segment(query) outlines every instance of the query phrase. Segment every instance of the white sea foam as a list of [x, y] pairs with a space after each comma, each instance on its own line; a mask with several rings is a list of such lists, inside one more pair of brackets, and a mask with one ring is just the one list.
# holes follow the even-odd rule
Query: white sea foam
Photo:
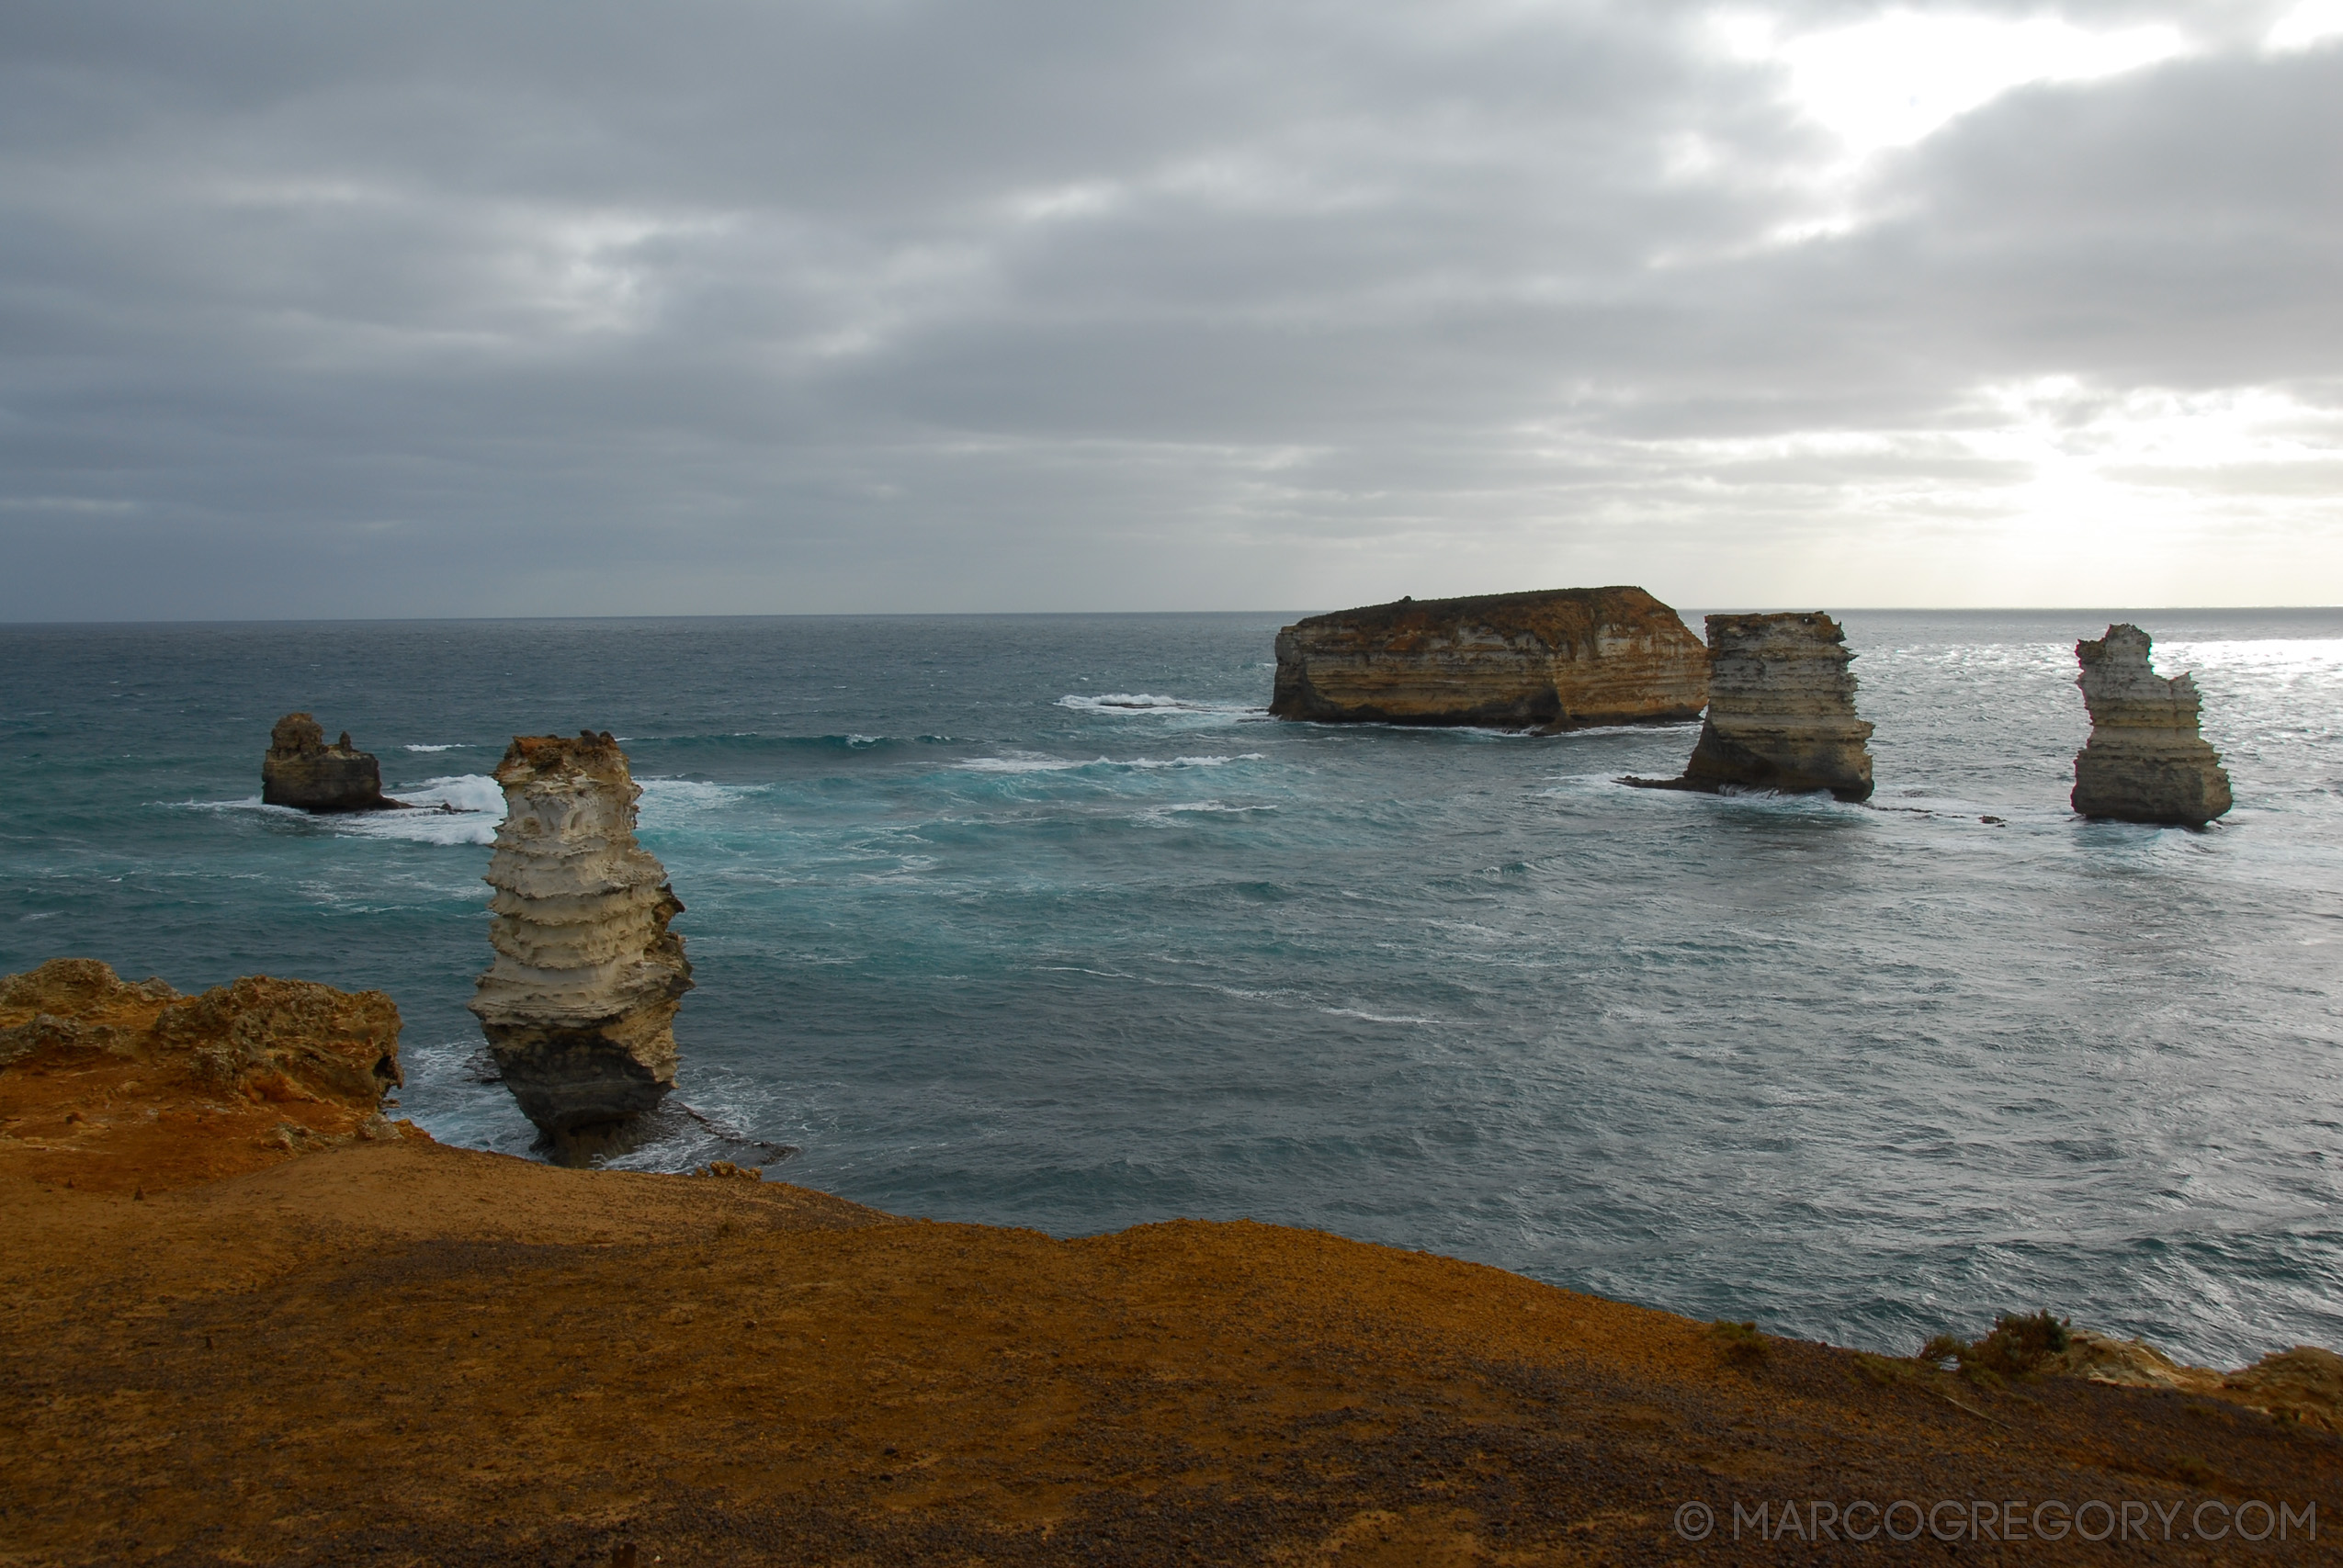
[[1171, 803], [1150, 807], [1138, 813], [1132, 818], [1133, 822], [1166, 829], [1185, 818], [1201, 816], [1208, 818], [1224, 816], [1240, 818], [1258, 812], [1273, 812], [1277, 808], [1271, 805], [1232, 805], [1217, 799], [1199, 802]]
[[1203, 706], [1174, 696], [1146, 694], [1068, 694], [1058, 700], [1057, 705], [1081, 711], [1164, 711], [1194, 710]]
[[462, 748], [460, 743], [434, 744], [410, 743], [402, 747], [406, 751], [413, 753], [436, 753]]
[[1385, 1015], [1356, 1009], [1322, 1006], [1316, 1010], [1329, 1016], [1352, 1018], [1377, 1023], [1421, 1025], [1432, 1025], [1443, 1021], [1433, 1018], [1411, 1015]]
[[395, 788], [395, 796], [414, 809], [334, 816], [316, 819], [337, 832], [355, 837], [451, 846], [492, 844], [505, 810], [503, 790], [493, 778], [477, 773], [439, 777]]
[[187, 800], [170, 804], [177, 808], [210, 812], [249, 811], [266, 814], [277, 814], [290, 819], [308, 820], [310, 815], [296, 808], [266, 804], [258, 795], [232, 800], [216, 801]]
[[1138, 759], [1119, 765], [1142, 769], [1163, 768], [1217, 767], [1234, 762], [1264, 760], [1264, 753], [1249, 753], [1181, 756], [1167, 761]]
[[1085, 761], [1016, 752], [1003, 757], [966, 759], [953, 765], [959, 770], [982, 773], [1016, 774], [1063, 772], [1092, 768], [1152, 770], [1216, 767], [1237, 761], [1262, 760], [1263, 753], [1251, 752], [1239, 754], [1188, 755], [1168, 759], [1140, 758], [1119, 760], [1102, 756]]
[[[954, 764], [957, 770], [982, 773], [1020, 774], [1067, 771], [1092, 765], [1092, 762], [1029, 755], [967, 759]], [[1107, 760], [1100, 757], [1095, 762], [1103, 763]]]
[[334, 831], [349, 837], [424, 843], [441, 846], [486, 845], [493, 842], [498, 822], [481, 814], [430, 811], [358, 813], [330, 820]]
[[450, 807], [460, 812], [486, 813], [500, 821], [505, 809], [503, 788], [492, 775], [466, 774], [431, 778], [418, 784], [401, 786], [391, 793], [412, 805], [427, 807]]
[[175, 803], [178, 808], [211, 812], [247, 812], [289, 823], [302, 823], [341, 836], [449, 845], [491, 843], [504, 812], [502, 789], [492, 777], [473, 774], [443, 777], [393, 787], [390, 792], [410, 809], [315, 815], [298, 808], [267, 804], [256, 795], [224, 801], [187, 801]]
[[729, 807], [768, 789], [764, 784], [727, 784], [687, 779], [651, 777], [638, 780], [642, 791], [640, 815], [643, 825], [654, 828], [673, 825], [685, 819]]
[[1079, 712], [1107, 715], [1171, 717], [1185, 716], [1226, 720], [1265, 717], [1268, 712], [1264, 706], [1233, 703], [1205, 702], [1164, 694], [1119, 693], [1096, 694], [1069, 694], [1057, 700], [1056, 705]]

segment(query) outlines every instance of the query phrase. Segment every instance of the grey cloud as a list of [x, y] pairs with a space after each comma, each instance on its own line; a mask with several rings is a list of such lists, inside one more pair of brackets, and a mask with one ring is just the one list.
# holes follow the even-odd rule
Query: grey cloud
[[[1972, 516], [2012, 469], [1962, 445], [1986, 384], [2058, 374], [2094, 389], [2271, 387], [2334, 410], [2338, 48], [2267, 58], [2250, 48], [2276, 7], [2066, 6], [2093, 26], [2175, 18], [2213, 51], [2113, 80], [2016, 90], [1838, 192], [1814, 186], [1828, 139], [1779, 99], [1780, 73], [1718, 56], [1692, 6], [694, 5], [661, 7], [17, 6], [0, 28], [0, 616], [599, 611], [1304, 604], [1585, 572], [1716, 599], [1714, 561], [1756, 562], [1765, 536], [1821, 551], [1851, 527], [1844, 498], [1892, 490], [1917, 530]], [[1852, 232], [1786, 244], [1767, 236], [1852, 202]], [[1823, 431], [1882, 438], [1757, 453], [1733, 445]], [[1798, 7], [1804, 26], [1878, 14], [1851, 4]]]

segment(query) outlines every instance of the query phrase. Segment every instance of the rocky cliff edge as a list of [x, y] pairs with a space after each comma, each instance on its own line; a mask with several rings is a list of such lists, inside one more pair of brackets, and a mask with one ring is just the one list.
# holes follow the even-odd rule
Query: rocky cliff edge
[[61, 959], [0, 980], [0, 1173], [58, 1181], [92, 1190], [216, 1179], [353, 1138], [390, 1139], [402, 1134], [379, 1113], [385, 1094], [403, 1081], [398, 1055], [400, 1016], [388, 995], [255, 975], [187, 997], [158, 979], [129, 984], [95, 959]]

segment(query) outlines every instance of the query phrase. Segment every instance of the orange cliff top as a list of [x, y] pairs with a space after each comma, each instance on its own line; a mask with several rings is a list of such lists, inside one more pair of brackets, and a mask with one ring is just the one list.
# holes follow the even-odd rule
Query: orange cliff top
[[[277, 1055], [226, 1091], [213, 1068], [175, 1066], [153, 1045], [164, 1015], [197, 1001], [82, 973], [83, 1011], [28, 1016], [21, 991], [0, 987], [0, 1354], [15, 1415], [0, 1427], [0, 1562], [526, 1562], [1540, 1563], [1810, 1558], [1806, 1538], [1730, 1542], [1732, 1509], [1795, 1503], [1953, 1499], [2140, 1499], [2158, 1508], [2323, 1503], [2318, 1540], [2289, 1539], [2286, 1562], [2337, 1561], [2343, 1438], [2214, 1398], [2064, 1379], [1960, 1377], [1910, 1362], [1725, 1330], [1457, 1260], [1252, 1223], [1171, 1222], [1090, 1238], [902, 1219], [784, 1183], [568, 1169], [361, 1131], [371, 1124]], [[372, 992], [308, 998], [357, 1046]], [[2027, 1546], [2028, 1561], [2100, 1561], [2108, 1550], [2067, 1538]], [[1676, 1531], [1685, 1504], [1709, 1508], [1721, 1533], [1696, 1546]], [[2192, 1561], [2179, 1540], [2128, 1540], [2127, 1559]], [[322, 1130], [287, 1142], [255, 1130], [266, 1117]], [[21, 1051], [28, 1026], [57, 1034], [80, 1037]], [[80, 1093], [84, 1121], [45, 1120]], [[360, 1048], [325, 1054], [374, 1075]]]
[[231, 1176], [292, 1158], [300, 1149], [356, 1136], [400, 1136], [379, 1112], [384, 1092], [402, 1081], [397, 1054], [400, 1017], [389, 996], [378, 991], [348, 993], [311, 983], [251, 976], [187, 998], [156, 978], [130, 985], [97, 961], [65, 959], [0, 980], [0, 1179], [29, 1179], [93, 1191], [157, 1190]]

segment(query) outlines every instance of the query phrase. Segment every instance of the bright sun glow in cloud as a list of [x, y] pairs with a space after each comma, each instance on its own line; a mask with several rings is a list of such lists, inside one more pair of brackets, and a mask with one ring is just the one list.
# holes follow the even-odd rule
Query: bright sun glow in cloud
[[2343, 0], [2303, 0], [2281, 17], [2264, 39], [2268, 48], [2283, 51], [2309, 48], [2343, 36]]
[[[1792, 97], [1805, 114], [1833, 130], [1856, 157], [1919, 141], [1954, 118], [2028, 83], [2088, 81], [2133, 70], [2182, 54], [2187, 45], [2178, 29], [2158, 24], [2098, 33], [2050, 17], [2014, 18], [1895, 11], [1859, 25], [1784, 38], [1776, 34], [1772, 19], [1742, 12], [1722, 15], [1716, 23], [1726, 46], [1741, 58], [1785, 66]], [[2311, 0], [2314, 5], [2333, 6], [2337, 0]]]
[[2249, 603], [2288, 574], [2333, 580], [2333, 498], [2343, 477], [2343, 414], [2263, 387], [2195, 390], [2121, 388], [2058, 375], [1976, 387], [1966, 408], [1935, 429], [1826, 428], [1749, 437], [1691, 437], [1577, 446], [1562, 434], [1544, 449], [1556, 461], [1600, 462], [1726, 489], [1764, 544], [1732, 570], [1747, 581], [1736, 601], [1790, 595], [1879, 604], [1924, 580], [1932, 604]]

